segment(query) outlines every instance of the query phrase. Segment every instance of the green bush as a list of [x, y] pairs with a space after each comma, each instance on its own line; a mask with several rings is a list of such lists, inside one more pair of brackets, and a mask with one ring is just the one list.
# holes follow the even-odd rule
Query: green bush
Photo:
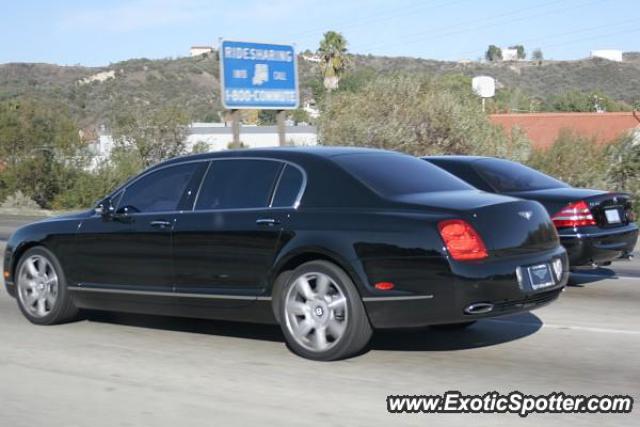
[[634, 209], [637, 217], [640, 217], [640, 135], [636, 134], [626, 135], [620, 138], [613, 144], [607, 147], [607, 156], [608, 160], [607, 177], [611, 189], [615, 190], [628, 192], [632, 194], [634, 203]]
[[608, 145], [598, 144], [594, 139], [581, 136], [569, 131], [562, 131], [553, 146], [545, 150], [534, 150], [528, 165], [577, 187], [582, 187], [613, 191], [627, 192], [632, 195], [636, 216], [640, 215], [640, 141], [636, 135], [625, 135]]
[[1, 208], [8, 209], [27, 209], [34, 210], [40, 208], [37, 203], [27, 196], [19, 190], [14, 193], [14, 194], [7, 197], [0, 205]]
[[576, 134], [569, 130], [562, 130], [553, 145], [548, 148], [534, 150], [528, 163], [532, 167], [577, 187], [587, 187], [603, 189], [607, 188], [606, 171], [607, 158], [605, 149], [592, 138], [586, 137]]
[[126, 148], [120, 147], [113, 150], [110, 158], [99, 165], [92, 171], [83, 171], [73, 180], [65, 191], [58, 194], [52, 202], [52, 208], [65, 210], [69, 209], [90, 208], [99, 200], [123, 183], [140, 172], [144, 167], [141, 159], [137, 156], [134, 148]]
[[530, 144], [521, 132], [516, 131], [508, 138], [500, 128], [491, 124], [481, 109], [480, 99], [472, 93], [469, 79], [462, 76], [450, 76], [438, 79], [423, 75], [389, 75], [376, 78], [355, 91], [338, 91], [326, 96], [323, 105], [323, 113], [319, 120], [319, 141], [325, 145], [344, 145], [373, 147], [396, 150], [415, 155], [440, 154], [468, 154], [491, 155], [523, 160], [529, 156]]

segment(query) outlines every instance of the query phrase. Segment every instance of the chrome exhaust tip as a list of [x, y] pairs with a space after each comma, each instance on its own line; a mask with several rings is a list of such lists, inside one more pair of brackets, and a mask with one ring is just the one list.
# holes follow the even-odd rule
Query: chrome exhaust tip
[[484, 314], [488, 313], [492, 311], [494, 307], [494, 305], [489, 303], [475, 303], [468, 306], [464, 309], [465, 314], [473, 315]]

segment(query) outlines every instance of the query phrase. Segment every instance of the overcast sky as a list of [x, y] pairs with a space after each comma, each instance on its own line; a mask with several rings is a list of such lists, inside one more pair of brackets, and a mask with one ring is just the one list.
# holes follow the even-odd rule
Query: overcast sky
[[158, 58], [188, 55], [190, 45], [214, 45], [221, 36], [230, 39], [295, 43], [298, 50], [316, 49], [323, 32], [330, 29], [341, 31], [349, 41], [349, 51], [394, 56], [412, 56], [447, 60], [478, 59], [489, 44], [505, 45], [524, 44], [528, 52], [540, 46], [546, 58], [575, 59], [588, 56], [591, 49], [612, 48], [640, 52], [640, 2], [636, 0], [380, 0], [369, 1], [327, 0], [272, 1], [244, 0], [213, 1], [199, 0], [75, 0], [65, 1], [21, 0], [3, 2], [0, 12], [0, 62], [45, 62], [63, 64], [103, 65], [135, 57]]

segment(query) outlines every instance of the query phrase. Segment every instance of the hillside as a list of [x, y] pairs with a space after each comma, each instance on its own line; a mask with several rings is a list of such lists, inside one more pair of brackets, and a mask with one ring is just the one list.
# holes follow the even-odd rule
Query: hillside
[[[0, 64], [0, 100], [25, 95], [64, 102], [82, 127], [91, 127], [108, 122], [114, 111], [123, 108], [147, 108], [174, 103], [184, 108], [194, 121], [217, 121], [222, 110], [219, 99], [218, 62], [213, 55], [206, 57], [151, 60], [135, 59], [100, 67], [62, 66], [47, 64]], [[384, 57], [353, 55], [351, 72], [366, 76], [394, 72], [430, 73], [436, 75], [448, 73], [459, 73], [469, 76], [484, 74], [497, 78], [502, 88], [517, 88], [532, 96], [544, 98], [571, 90], [590, 92], [598, 91], [616, 100], [624, 101], [631, 104], [640, 100], [640, 53], [626, 53], [623, 64], [596, 59], [573, 61], [546, 61], [541, 65], [527, 62], [490, 64], [474, 62], [466, 63], [448, 62], [400, 57]], [[300, 60], [299, 65], [303, 98], [309, 98], [320, 83], [316, 64]]]

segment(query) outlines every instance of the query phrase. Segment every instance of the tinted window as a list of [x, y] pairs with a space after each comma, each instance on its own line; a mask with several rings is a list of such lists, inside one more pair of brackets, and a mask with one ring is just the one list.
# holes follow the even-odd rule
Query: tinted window
[[542, 173], [518, 163], [500, 159], [483, 159], [475, 162], [474, 167], [481, 176], [493, 187], [499, 192], [510, 192], [527, 191], [554, 188], [568, 187], [568, 185]]
[[380, 153], [368, 154], [354, 154], [342, 155], [334, 157], [335, 161], [350, 173], [381, 194], [387, 196], [426, 192], [466, 190], [473, 189], [470, 185], [436, 166], [417, 158], [405, 155], [390, 153]]
[[463, 180], [477, 188], [486, 191], [493, 191], [491, 187], [483, 180], [469, 164], [460, 162], [441, 160], [440, 159], [434, 160], [429, 159], [430, 162]]
[[284, 170], [280, 179], [274, 198], [272, 206], [277, 207], [283, 207], [294, 206], [303, 183], [303, 176], [299, 169], [293, 166], [287, 165]]
[[119, 204], [118, 211], [122, 212], [125, 207], [131, 212], [148, 212], [171, 211], [176, 210], [181, 199], [194, 173], [198, 166], [195, 162], [181, 165], [167, 167], [150, 173], [135, 181], [126, 188], [123, 196]]
[[277, 161], [261, 160], [218, 160], [213, 161], [205, 179], [196, 204], [196, 209], [230, 209], [266, 207], [273, 188], [275, 179], [283, 164]]

